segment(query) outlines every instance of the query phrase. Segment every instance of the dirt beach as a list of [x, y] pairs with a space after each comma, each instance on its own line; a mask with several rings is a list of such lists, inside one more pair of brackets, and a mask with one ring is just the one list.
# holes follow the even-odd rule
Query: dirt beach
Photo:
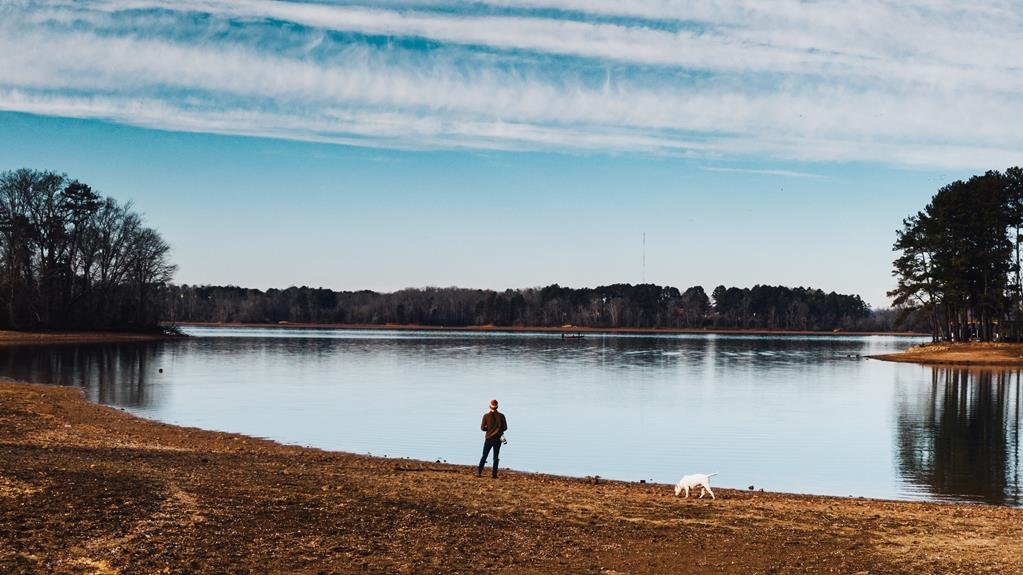
[[671, 485], [613, 482], [509, 472], [496, 479], [475, 477], [469, 467], [326, 452], [237, 435], [177, 427], [139, 419], [118, 410], [85, 402], [76, 389], [0, 382], [0, 573], [142, 574], [147, 573], [744, 573], [906, 573], [1023, 573], [1023, 510], [979, 505], [929, 504], [783, 494], [716, 488], [717, 500], [674, 498]]
[[1000, 343], [966, 342], [964, 343], [930, 343], [912, 347], [901, 353], [870, 356], [876, 359], [888, 361], [916, 363], [932, 365], [952, 365], [986, 367], [1023, 367], [1023, 343]]
[[183, 336], [161, 333], [127, 332], [38, 332], [0, 330], [0, 346], [46, 345], [100, 343], [111, 343], [153, 341], [177, 338]]

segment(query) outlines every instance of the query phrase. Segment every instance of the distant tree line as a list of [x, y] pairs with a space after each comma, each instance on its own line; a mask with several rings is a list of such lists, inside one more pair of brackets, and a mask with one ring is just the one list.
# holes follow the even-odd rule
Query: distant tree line
[[164, 317], [172, 321], [280, 323], [414, 324], [428, 326], [583, 326], [605, 328], [744, 328], [748, 329], [885, 331], [892, 328], [895, 315], [886, 311], [873, 314], [859, 296], [826, 293], [818, 289], [758, 285], [752, 288], [716, 287], [710, 296], [698, 285], [682, 291], [674, 287], [645, 284], [622, 284], [574, 289], [554, 284], [546, 287], [498, 291], [455, 288], [407, 289], [387, 294], [370, 291], [341, 291], [302, 287], [262, 291], [231, 286], [170, 286], [166, 291]]
[[[893, 328], [896, 310], [872, 311], [858, 296], [824, 292], [818, 289], [759, 285], [749, 288], [717, 286], [709, 296], [700, 285], [681, 290], [672, 286], [618, 284], [576, 289], [556, 285], [500, 291], [447, 288], [406, 289], [391, 293], [340, 291], [302, 287], [265, 291], [229, 286], [170, 285], [175, 266], [169, 262], [169, 248], [157, 231], [146, 226], [131, 204], [101, 196], [88, 185], [55, 172], [21, 169], [0, 174], [0, 329], [148, 329], [162, 322], [326, 323], [413, 324], [428, 326], [585, 326], [599, 328], [730, 328], [741, 329], [887, 331]], [[907, 254], [895, 264], [911, 273], [900, 279], [897, 302], [910, 315], [903, 328], [919, 329], [921, 318], [966, 318], [946, 321], [945, 334], [969, 318], [1001, 318], [1020, 307], [1020, 172], [1016, 167], [1005, 174], [993, 173], [945, 187], [925, 211], [908, 220], [897, 244]], [[938, 239], [943, 225], [952, 227], [951, 238], [977, 232], [975, 222], [955, 215], [956, 205], [977, 215], [1004, 234], [983, 251], [973, 236], [963, 242], [971, 249], [952, 257]], [[960, 196], [957, 186], [982, 189], [986, 200]], [[946, 259], [969, 271], [965, 279], [949, 280], [953, 267]], [[962, 258], [981, 252], [996, 257], [963, 264]], [[1005, 235], [1010, 228], [1017, 231], [1011, 242]]]
[[169, 248], [157, 231], [144, 225], [142, 217], [132, 209], [132, 205], [101, 196], [88, 185], [54, 172], [21, 169], [0, 174], [0, 327], [14, 329], [142, 329], [157, 325], [163, 305], [160, 291], [171, 278], [175, 268], [168, 260]]
[[894, 262], [894, 274], [898, 280], [897, 288], [889, 293], [895, 304], [908, 311], [917, 310], [929, 317], [934, 340], [968, 340], [1019, 339], [1023, 292], [1020, 267], [1023, 220], [1023, 169], [1015, 167], [1003, 172], [991, 171], [964, 181], [956, 181], [941, 188], [923, 210], [905, 220], [893, 247], [901, 254]]

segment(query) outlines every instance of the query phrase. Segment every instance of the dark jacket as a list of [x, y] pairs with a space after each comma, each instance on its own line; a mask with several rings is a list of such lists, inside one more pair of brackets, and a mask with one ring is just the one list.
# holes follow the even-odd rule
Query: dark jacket
[[486, 432], [485, 440], [490, 440], [499, 439], [508, 428], [505, 415], [495, 410], [484, 414], [481, 425], [481, 430]]

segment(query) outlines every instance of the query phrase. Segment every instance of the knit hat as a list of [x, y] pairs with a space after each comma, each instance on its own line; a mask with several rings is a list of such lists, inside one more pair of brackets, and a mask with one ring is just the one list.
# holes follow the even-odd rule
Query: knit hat
[[496, 410], [498, 406], [498, 402], [496, 399], [492, 399], [490, 402], [490, 407], [492, 410]]

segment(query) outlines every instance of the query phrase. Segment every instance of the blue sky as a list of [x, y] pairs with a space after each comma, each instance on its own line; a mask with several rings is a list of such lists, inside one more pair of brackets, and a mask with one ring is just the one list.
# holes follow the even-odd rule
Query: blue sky
[[[1023, 52], [1023, 15], [1015, 3], [891, 2], [676, 2], [669, 0], [487, 0], [469, 3], [438, 0], [350, 3], [230, 1], [97, 1], [6, 2], [0, 9], [0, 169], [27, 167], [62, 170], [114, 197], [132, 200], [173, 247], [179, 282], [388, 290], [429, 285], [494, 288], [648, 281], [674, 285], [806, 285], [860, 294], [876, 307], [886, 303], [894, 230], [944, 182], [1021, 163], [1023, 72], [1012, 55]], [[642, 234], [647, 235], [644, 276]]]

